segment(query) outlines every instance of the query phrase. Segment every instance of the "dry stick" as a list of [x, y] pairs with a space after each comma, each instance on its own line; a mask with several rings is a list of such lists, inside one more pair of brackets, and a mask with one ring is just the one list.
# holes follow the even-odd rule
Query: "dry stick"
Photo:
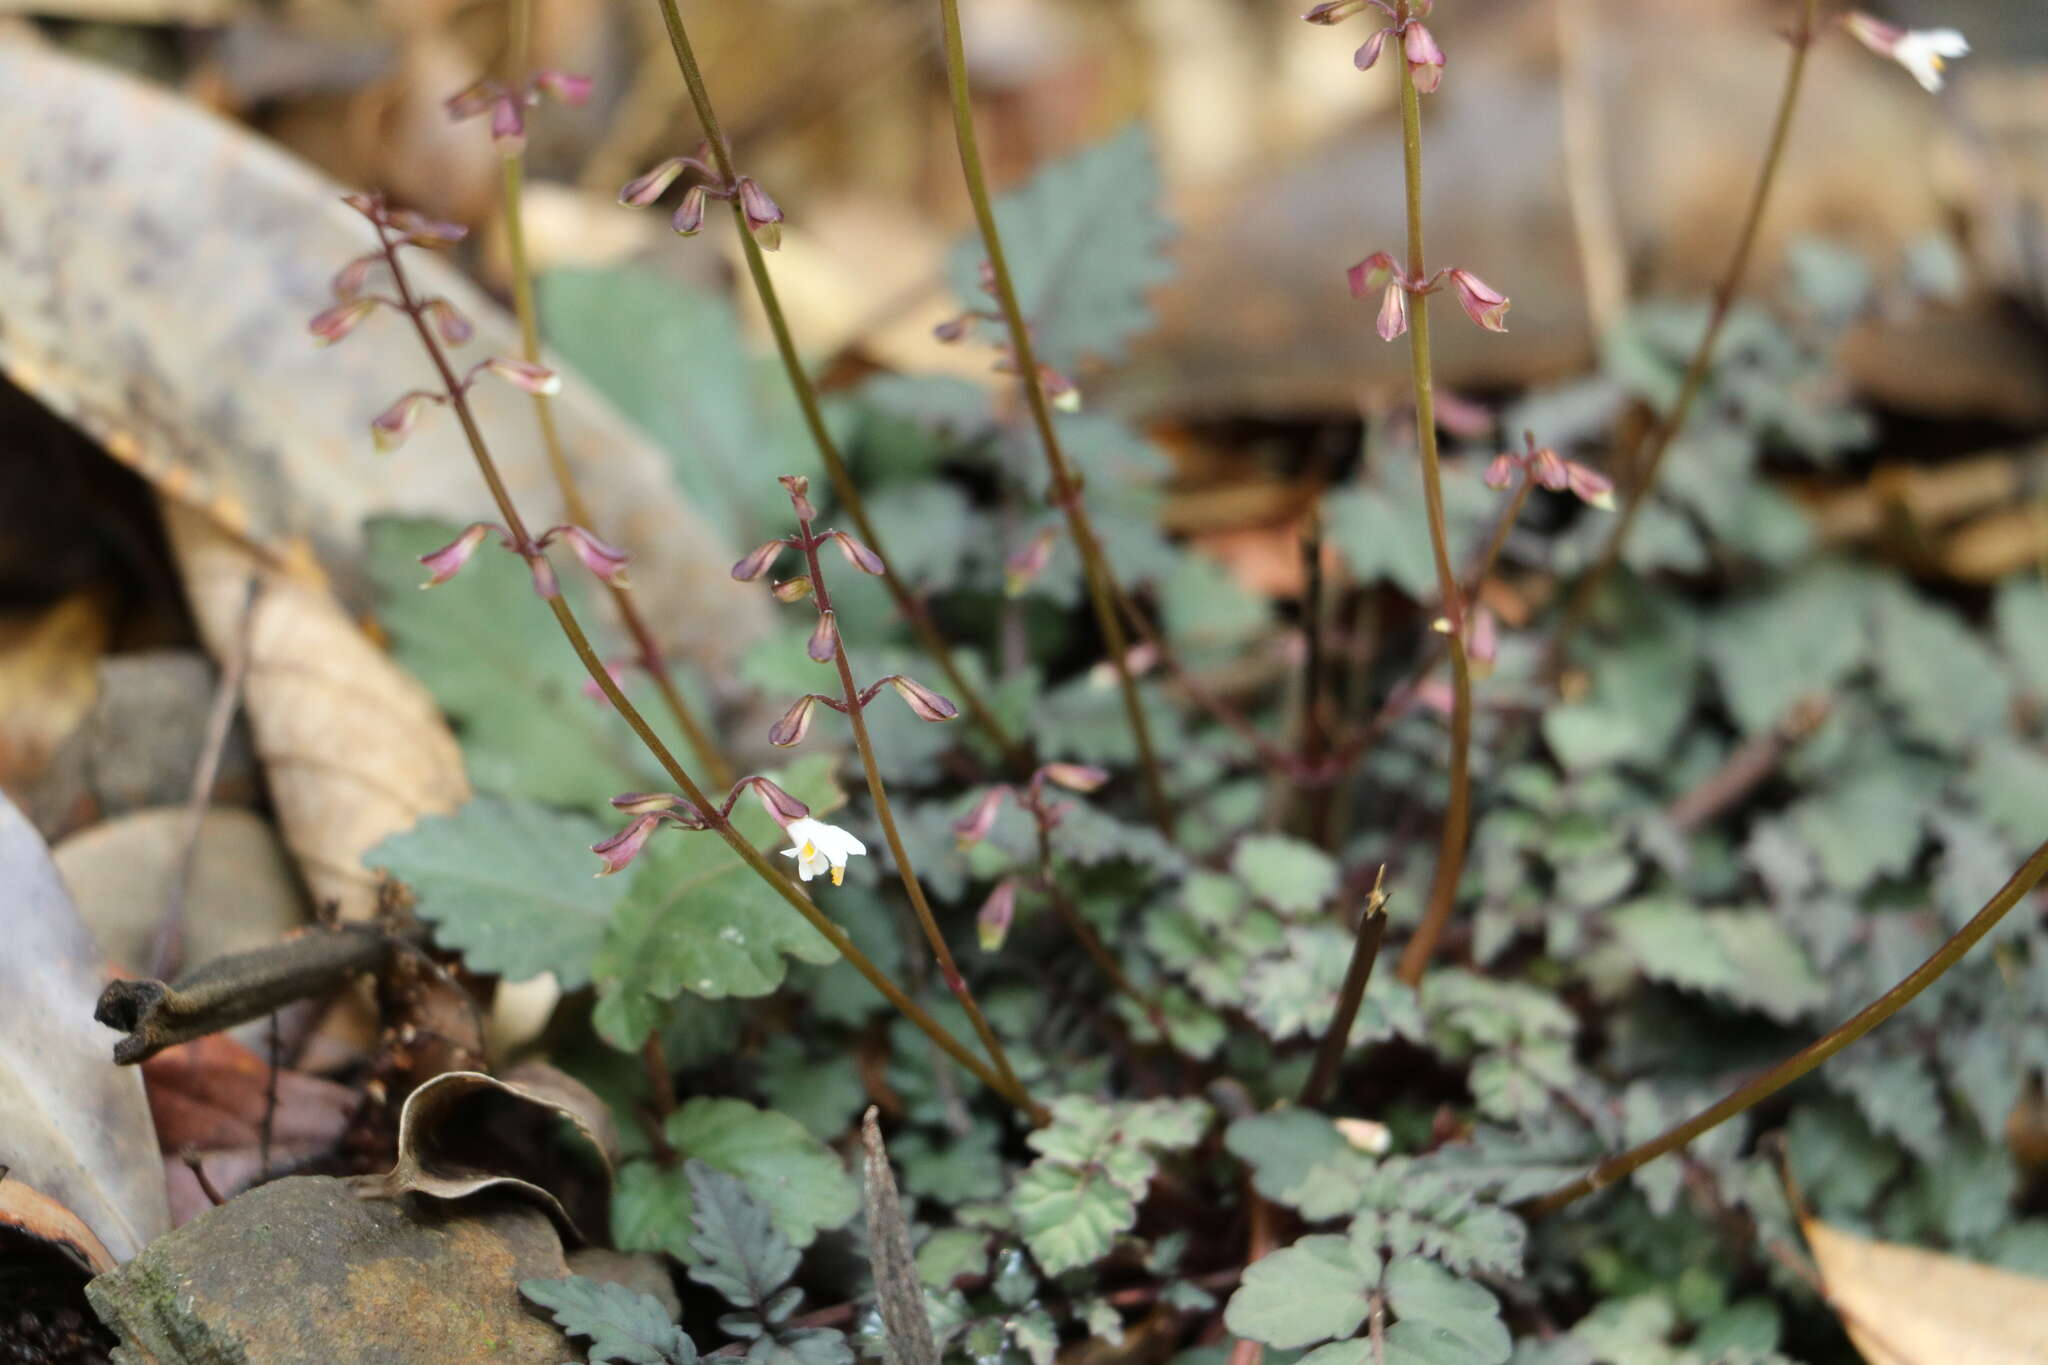
[[[1410, 353], [1418, 439], [1422, 458], [1428, 522], [1445, 623], [1445, 640], [1452, 671], [1453, 697], [1448, 801], [1428, 906], [1398, 965], [1398, 977], [1411, 986], [1417, 983], [1455, 905], [1469, 823], [1470, 781], [1471, 683], [1464, 638], [1465, 613], [1460, 586], [1450, 561], [1435, 424], [1427, 293], [1411, 296]], [[1427, 278], [1424, 264], [1422, 210], [1422, 153], [1418, 91], [1408, 62], [1396, 61], [1401, 87], [1409, 278], [1418, 282]]]
[[1770, 194], [1780, 169], [1792, 119], [1802, 87], [1808, 52], [1813, 41], [1817, 0], [1802, 0], [1799, 23], [1787, 36], [1792, 46], [1792, 54], [1765, 157], [1758, 173], [1730, 261], [1714, 295], [1707, 325], [1689, 363], [1676, 402], [1648, 439], [1647, 463], [1632, 483], [1616, 523], [1594, 568], [1577, 584], [1549, 648], [1548, 670], [1554, 674], [1562, 665], [1569, 642], [1590, 611], [1594, 599], [1619, 558], [1643, 504], [1653, 490], [1667, 452], [1686, 421], [1710, 371], [1716, 343], [1744, 281]]
[[[608, 581], [606, 585], [620, 620], [633, 641], [639, 662], [654, 682], [694, 754], [704, 766], [714, 787], [729, 787], [733, 776], [727, 760], [676, 684], [670, 666], [629, 589]], [[524, 150], [501, 157], [503, 206], [514, 306], [519, 326], [524, 360], [541, 364], [538, 317], [523, 230]], [[562, 499], [567, 521], [598, 533], [560, 438], [549, 396], [535, 393], [532, 400], [552, 476]], [[529, 74], [532, 0], [510, 0], [509, 85], [524, 81]]]
[[994, 214], [975, 129], [957, 0], [938, 0], [944, 34], [945, 60], [960, 161], [998, 301], [1006, 323], [1019, 381], [1050, 470], [1053, 498], [1064, 512], [1071, 537], [1082, 560], [1085, 579], [1099, 629], [1117, 675], [1154, 822], [1171, 838], [1173, 813], [1129, 661], [1127, 638], [1117, 611], [1115, 582], [1083, 501], [1081, 488], [1067, 461], [1042, 384], [1029, 325], [1022, 312]]
[[[1034, 1110], [1028, 1095], [1010, 1086], [881, 971], [850, 937], [738, 831], [693, 779], [611, 677], [564, 597], [558, 593], [547, 602], [560, 628], [593, 681], [719, 837], [841, 953], [844, 958], [894, 1006], [950, 1056], [1005, 1099], [1028, 1114]], [[483, 437], [464, 390], [427, 322], [399, 261], [397, 249], [383, 223], [377, 223], [379, 244], [391, 269], [402, 304], [441, 379], [482, 476], [519, 552], [532, 553], [533, 543]]]
[[[926, 606], [893, 569], [894, 561], [868, 516], [861, 494], [823, 417], [816, 388], [799, 355], [761, 249], [748, 227], [740, 200], [735, 195], [731, 206], [752, 284], [774, 338], [778, 354], [811, 437], [825, 465], [836, 495], [854, 522], [863, 542], [876, 552], [888, 569], [883, 581], [920, 644], [944, 672], [952, 691], [1012, 767], [1022, 770], [1030, 761], [1024, 745], [1004, 726], [988, 702], [961, 669]], [[671, 45], [717, 169], [728, 185], [737, 183], [737, 173], [675, 0], [660, 0]]]
[[1548, 1193], [1524, 1202], [1516, 1210], [1527, 1218], [1549, 1214], [1622, 1179], [1646, 1163], [1680, 1147], [1800, 1079], [1895, 1014], [1956, 963], [2006, 915], [2048, 872], [2048, 842], [2044, 842], [1980, 911], [1913, 972], [1843, 1024], [1696, 1115], [1648, 1141], [1602, 1161], [1584, 1175]]
[[865, 721], [861, 691], [854, 678], [843, 638], [838, 635], [829, 591], [818, 553], [819, 536], [814, 535], [809, 517], [799, 517], [799, 542], [806, 560], [812, 588], [821, 618], [833, 621], [833, 656], [841, 683], [845, 707], [865, 774], [868, 790], [901, 881], [926, 940], [940, 968], [945, 984], [967, 1015], [976, 1034], [1006, 1085], [1025, 1097], [1025, 1107], [1036, 1123], [1045, 1123], [1050, 1115], [1032, 1100], [1014, 1072], [1005, 1051], [969, 987], [936, 920], [899, 833]]
[[164, 980], [176, 974], [182, 963], [187, 899], [199, 842], [252, 655], [252, 636], [256, 602], [261, 591], [261, 580], [253, 575], [248, 582], [233, 653], [225, 662], [211, 704], [181, 830], [178, 861], [172, 877], [164, 917], [156, 935], [151, 974]]
[[1314, 1064], [1297, 1101], [1303, 1108], [1320, 1108], [1334, 1083], [1378, 955], [1388, 917], [1386, 912], [1387, 896], [1383, 888], [1385, 864], [1381, 865], [1358, 928], [1355, 946], [1338, 1001], [1336, 1012], [1319, 1046]]
[[1671, 802], [1663, 811], [1664, 819], [1680, 833], [1689, 833], [1742, 801], [1759, 785], [1769, 778], [1792, 751], [1813, 735], [1831, 713], [1831, 700], [1824, 696], [1810, 696], [1793, 703], [1770, 729], [1752, 738], [1734, 750], [1722, 764], [1698, 784]]

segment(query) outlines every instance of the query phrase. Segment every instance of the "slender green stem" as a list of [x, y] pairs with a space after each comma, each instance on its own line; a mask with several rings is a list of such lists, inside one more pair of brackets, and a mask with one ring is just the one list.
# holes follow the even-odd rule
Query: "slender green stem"
[[1352, 956], [1333, 1018], [1320, 1044], [1312, 1070], [1301, 1091], [1298, 1103], [1305, 1108], [1321, 1107], [1335, 1081], [1377, 959], [1387, 920], [1386, 908], [1387, 896], [1383, 888], [1385, 868], [1382, 864], [1361, 919]]
[[1800, 0], [1800, 18], [1788, 37], [1793, 49], [1768, 143], [1730, 259], [1714, 293], [1707, 324], [1688, 365], [1675, 403], [1646, 439], [1646, 455], [1631, 482], [1624, 504], [1595, 564], [1574, 589], [1548, 651], [1550, 672], [1562, 667], [1569, 642], [1589, 614], [1601, 588], [1621, 556], [1644, 503], [1654, 490], [1666, 455], [1685, 424], [1711, 370], [1718, 339], [1746, 277], [1764, 213], [1781, 168], [1793, 116], [1801, 93], [1808, 55], [1814, 38], [1818, 0]]
[[[717, 787], [730, 786], [733, 772], [718, 746], [676, 685], [671, 669], [630, 591], [610, 582], [607, 587], [621, 621], [632, 638], [640, 664], [651, 677], [691, 749]], [[538, 316], [523, 227], [524, 150], [502, 157], [502, 198], [514, 305], [526, 361], [541, 363]], [[549, 466], [569, 522], [597, 531], [559, 434], [550, 397], [536, 393], [531, 397]], [[510, 87], [531, 76], [531, 0], [508, 0], [510, 30], [505, 78]]]
[[[612, 678], [564, 597], [558, 594], [547, 602], [562, 632], [593, 681], [687, 798], [705, 816], [711, 828], [743, 861], [816, 929], [870, 984], [940, 1048], [998, 1094], [1029, 1115], [1035, 1111], [1029, 1096], [1010, 1086], [895, 983], [777, 867], [734, 827], [717, 802], [709, 798]], [[484, 439], [462, 385], [427, 322], [402, 267], [397, 248], [380, 223], [377, 235], [403, 306], [440, 377], [480, 472], [519, 553], [535, 553], [534, 544]]]
[[[1465, 612], [1461, 589], [1450, 559], [1434, 413], [1428, 294], [1415, 292], [1410, 299], [1410, 347], [1416, 424], [1423, 469], [1427, 516], [1445, 623], [1445, 640], [1452, 671], [1453, 697], [1448, 801], [1429, 900], [1424, 914], [1398, 965], [1399, 978], [1410, 986], [1418, 982], [1453, 910], [1464, 860], [1469, 822], [1470, 780], [1471, 683], [1464, 636]], [[1422, 210], [1422, 155], [1419, 97], [1408, 63], [1396, 61], [1401, 87], [1409, 278], [1418, 282], [1427, 278], [1424, 258]]]
[[900, 835], [864, 717], [864, 706], [843, 639], [838, 637], [829, 590], [817, 551], [819, 539], [808, 519], [799, 519], [799, 535], [819, 613], [834, 620], [834, 656], [848, 718], [863, 766], [870, 796], [904, 888], [946, 984], [967, 1015], [974, 1030], [1006, 1085], [1026, 1097], [1026, 1107], [1034, 1122], [1045, 1123], [1046, 1116], [1016, 1076], [1005, 1051], [971, 991], [936, 920]]
[[[925, 603], [895, 571], [893, 560], [867, 513], [863, 499], [823, 415], [815, 385], [797, 349], [762, 250], [747, 227], [744, 211], [735, 197], [731, 207], [753, 288], [770, 328], [780, 360], [810, 436], [819, 453], [838, 499], [854, 522], [861, 538], [889, 567], [883, 581], [919, 643], [944, 672], [951, 690], [1010, 766], [1020, 772], [1029, 766], [1029, 754], [962, 670]], [[728, 185], [737, 183], [738, 175], [676, 1], [660, 0], [672, 48], [719, 173]]]
[[1008, 332], [1019, 381], [1050, 470], [1054, 496], [1064, 512], [1071, 537], [1082, 562], [1086, 584], [1099, 629], [1117, 675], [1155, 824], [1171, 836], [1174, 816], [1137, 687], [1128, 662], [1128, 641], [1116, 607], [1115, 581], [1084, 504], [1080, 484], [1072, 472], [1059, 439], [1041, 379], [1029, 325], [1022, 312], [997, 225], [976, 136], [957, 0], [939, 0], [956, 139], [966, 184]]
[[1629, 1150], [1606, 1159], [1580, 1178], [1522, 1204], [1518, 1209], [1526, 1218], [1549, 1214], [1622, 1179], [1641, 1166], [1680, 1147], [1797, 1081], [1890, 1018], [1969, 952], [2048, 872], [2048, 843], [2043, 843], [1984, 907], [1912, 973], [1837, 1028], [1684, 1122]]

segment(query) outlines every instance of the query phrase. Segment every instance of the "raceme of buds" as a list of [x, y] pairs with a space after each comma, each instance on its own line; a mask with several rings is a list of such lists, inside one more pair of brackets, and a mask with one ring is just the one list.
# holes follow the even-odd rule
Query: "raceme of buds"
[[1006, 557], [1004, 564], [1005, 595], [1013, 598], [1021, 596], [1046, 568], [1049, 563], [1056, 541], [1056, 532], [1048, 527], [1041, 530], [1023, 547]]
[[771, 727], [768, 738], [771, 745], [778, 747], [791, 747], [802, 741], [807, 735], [813, 719], [817, 703], [822, 701], [830, 703], [830, 699], [814, 693], [799, 698]]
[[1428, 29], [1419, 22], [1409, 21], [1403, 33], [1403, 53], [1418, 93], [1427, 94], [1434, 93], [1441, 83], [1446, 57]]
[[619, 192], [618, 199], [621, 204], [630, 207], [645, 207], [655, 202], [692, 163], [689, 158], [672, 157], [627, 183]]
[[443, 341], [450, 346], [465, 344], [473, 336], [474, 328], [470, 321], [446, 299], [437, 297], [427, 302], [423, 309]]
[[790, 542], [786, 539], [779, 538], [763, 544], [734, 564], [730, 575], [735, 580], [745, 582], [754, 580], [768, 570], [785, 549], [789, 548]]
[[954, 822], [952, 828], [958, 848], [965, 849], [971, 847], [985, 839], [993, 827], [1004, 800], [1011, 793], [1008, 787], [999, 785], [992, 788], [977, 800], [967, 814]]
[[790, 496], [795, 515], [799, 521], [808, 522], [815, 519], [816, 511], [807, 498], [809, 482], [807, 476], [797, 475], [784, 475], [777, 478]]
[[828, 610], [820, 613], [818, 623], [809, 638], [807, 652], [810, 658], [819, 663], [830, 663], [838, 656], [839, 644], [835, 613]]
[[883, 575], [886, 571], [884, 563], [875, 552], [843, 532], [835, 530], [827, 533], [827, 537], [837, 543], [839, 549], [850, 564], [861, 572], [873, 575]]
[[759, 245], [765, 250], [778, 250], [781, 243], [781, 227], [783, 212], [771, 197], [750, 177], [740, 177], [737, 186], [738, 198], [748, 228]]
[[[375, 298], [347, 298], [315, 315], [307, 326], [320, 345], [333, 345], [348, 336], [381, 302]], [[337, 293], [341, 292], [337, 283]]]
[[423, 390], [414, 390], [405, 394], [373, 419], [370, 425], [375, 446], [380, 452], [393, 450], [407, 439], [417, 424], [420, 414], [426, 406], [443, 404], [447, 401], [444, 395]]
[[980, 947], [986, 952], [993, 952], [1001, 948], [1014, 919], [1017, 891], [1015, 880], [1007, 878], [998, 883], [977, 914], [977, 930]]
[[879, 680], [892, 686], [918, 718], [930, 722], [950, 720], [959, 714], [957, 706], [942, 695], [906, 676], [898, 674]]
[[543, 548], [558, 539], [566, 541], [587, 570], [601, 580], [620, 588], [630, 587], [626, 572], [629, 557], [628, 553], [612, 545], [581, 526], [563, 525], [551, 528], [538, 541]]
[[1487, 285], [1469, 270], [1453, 268], [1447, 272], [1451, 288], [1468, 317], [1476, 324], [1490, 331], [1505, 332], [1504, 316], [1510, 305], [1509, 298]]
[[450, 544], [419, 557], [421, 563], [430, 570], [430, 577], [420, 585], [424, 589], [444, 583], [453, 577], [466, 565], [486, 536], [496, 531], [502, 538], [506, 534], [503, 528], [491, 523], [478, 522], [470, 525]]
[[545, 366], [523, 360], [504, 357], [494, 357], [479, 363], [471, 372], [472, 379], [479, 372], [490, 372], [528, 393], [543, 396], [553, 395], [561, 391], [561, 377], [559, 373]]
[[801, 575], [795, 578], [776, 583], [771, 592], [779, 602], [788, 603], [799, 601], [811, 594], [814, 585], [808, 575]]
[[1941, 90], [1947, 60], [1966, 55], [1970, 50], [1967, 38], [1954, 28], [1911, 30], [1884, 22], [1861, 12], [1853, 12], [1842, 17], [1842, 23], [1849, 33], [1870, 50], [1897, 62], [1908, 71], [1925, 90], [1931, 93]]

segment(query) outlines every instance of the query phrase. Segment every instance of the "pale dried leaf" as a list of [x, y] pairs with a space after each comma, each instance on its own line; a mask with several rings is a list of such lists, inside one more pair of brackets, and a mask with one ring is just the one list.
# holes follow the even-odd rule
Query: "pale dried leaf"
[[1832, 1303], [1853, 1342], [1871, 1365], [1933, 1365], [1937, 1362], [1968, 1361], [1975, 1365], [2037, 1365], [2048, 1357], [2048, 1281], [1914, 1247], [1873, 1241], [1841, 1231], [1815, 1219], [1805, 1219], [1802, 1227]]

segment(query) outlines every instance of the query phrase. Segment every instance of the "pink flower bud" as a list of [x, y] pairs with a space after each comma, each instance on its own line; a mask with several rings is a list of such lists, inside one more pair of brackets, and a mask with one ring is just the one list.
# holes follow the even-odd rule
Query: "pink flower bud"
[[694, 236], [701, 231], [704, 220], [706, 200], [705, 188], [701, 185], [693, 185], [685, 193], [678, 207], [671, 218], [671, 229], [679, 235]]
[[551, 601], [561, 596], [559, 582], [551, 564], [543, 552], [536, 551], [526, 556], [536, 594], [544, 600]]
[[1347, 277], [1353, 298], [1364, 299], [1392, 284], [1404, 282], [1404, 272], [1391, 255], [1384, 251], [1378, 251], [1348, 269]]
[[1365, 9], [1370, 0], [1323, 0], [1302, 16], [1303, 20], [1311, 24], [1326, 26], [1333, 25], [1349, 18]]
[[384, 223], [388, 221], [385, 204], [382, 196], [360, 192], [350, 192], [342, 196], [340, 201], [374, 223]]
[[572, 525], [553, 527], [542, 536], [540, 543], [544, 546], [559, 538], [567, 542], [587, 570], [599, 579], [617, 587], [630, 587], [626, 573], [629, 556], [625, 551], [610, 544], [584, 528]]
[[489, 111], [502, 93], [502, 88], [497, 81], [485, 77], [471, 84], [444, 101], [444, 109], [452, 121], [463, 121]]
[[731, 571], [731, 578], [744, 582], [755, 580], [766, 571], [789, 545], [787, 539], [776, 539], [763, 544], [735, 563]]
[[1519, 466], [1518, 458], [1510, 453], [1504, 452], [1497, 455], [1491, 460], [1483, 477], [1483, 481], [1487, 487], [1496, 490], [1504, 490], [1510, 487], [1514, 480], [1515, 472]]
[[1055, 408], [1067, 412], [1078, 412], [1081, 407], [1081, 397], [1079, 389], [1069, 377], [1050, 366], [1040, 365], [1038, 375], [1041, 389]]
[[468, 228], [460, 224], [431, 219], [414, 211], [405, 210], [389, 213], [389, 223], [402, 234], [407, 242], [428, 249], [440, 248], [460, 243], [468, 234]]
[[1354, 65], [1361, 72], [1369, 70], [1375, 65], [1381, 54], [1386, 39], [1393, 30], [1388, 28], [1381, 28], [1373, 33], [1354, 53]]
[[466, 565], [486, 536], [495, 531], [503, 535], [503, 529], [491, 523], [478, 522], [472, 524], [448, 545], [419, 557], [419, 562], [430, 570], [430, 577], [419, 586], [424, 589], [444, 583], [453, 577]]
[[1424, 94], [1434, 93], [1440, 85], [1446, 58], [1428, 29], [1422, 23], [1410, 21], [1403, 35], [1404, 56], [1418, 92]]
[[836, 658], [839, 646], [835, 612], [825, 611], [820, 614], [818, 623], [810, 637], [807, 646], [807, 654], [814, 661], [820, 663], [830, 663]]
[[592, 78], [550, 68], [541, 70], [534, 75], [532, 83], [535, 88], [565, 106], [580, 107], [588, 101], [593, 89]]
[[783, 212], [772, 198], [751, 177], [742, 177], [738, 183], [738, 198], [749, 230], [763, 249], [773, 251], [780, 247]]
[[493, 143], [501, 156], [517, 156], [523, 152], [525, 144], [524, 112], [518, 100], [508, 94], [499, 97], [493, 102], [490, 129]]
[[347, 301], [355, 299], [366, 284], [369, 272], [384, 260], [381, 253], [372, 252], [356, 258], [345, 265], [334, 275], [331, 285], [333, 295], [339, 300]]
[[839, 549], [850, 564], [860, 571], [872, 575], [884, 575], [887, 569], [878, 554], [843, 532], [833, 531], [828, 534], [837, 544]]
[[808, 522], [815, 519], [817, 513], [807, 497], [809, 482], [807, 476], [797, 475], [779, 476], [778, 481], [786, 490], [791, 500], [795, 515], [799, 521]]
[[984, 952], [994, 952], [1001, 947], [1014, 920], [1017, 890], [1014, 879], [1005, 879], [998, 883], [977, 914], [977, 927], [980, 946]]
[[315, 315], [308, 324], [309, 329], [320, 345], [332, 345], [349, 335], [379, 304], [376, 298], [352, 298], [328, 308]]
[[779, 824], [786, 826], [793, 821], [807, 817], [810, 812], [807, 805], [765, 777], [756, 775], [744, 778], [734, 787], [750, 786], [766, 810]]
[[1554, 449], [1544, 447], [1533, 451], [1528, 458], [1531, 475], [1539, 485], [1550, 491], [1561, 491], [1569, 485], [1569, 472], [1567, 466]]
[[417, 424], [420, 413], [428, 405], [438, 405], [447, 401], [443, 395], [422, 390], [414, 390], [404, 395], [372, 420], [370, 426], [376, 450], [387, 452], [402, 444], [409, 436]]
[[802, 741], [807, 735], [812, 723], [816, 704], [821, 698], [817, 694], [807, 694], [796, 701], [771, 728], [768, 737], [770, 744], [777, 747], [790, 747]]
[[1392, 341], [1408, 331], [1408, 290], [1401, 283], [1391, 283], [1385, 289], [1376, 322], [1376, 331], [1383, 341]]
[[446, 299], [437, 297], [425, 304], [425, 310], [441, 339], [447, 344], [453, 346], [465, 344], [473, 336], [474, 328], [470, 321]]
[[1046, 780], [1072, 791], [1087, 793], [1097, 790], [1109, 780], [1109, 772], [1098, 766], [1060, 761], [1044, 764], [1039, 771]]
[[545, 366], [514, 358], [494, 357], [481, 363], [477, 368], [494, 374], [530, 394], [546, 396], [561, 392], [561, 378], [559, 373]]
[[614, 875], [629, 866], [642, 850], [651, 835], [663, 821], [662, 813], [651, 812], [638, 815], [616, 834], [590, 847], [591, 851], [599, 856], [604, 863], [602, 870], [595, 875], [600, 877]]
[[1453, 268], [1447, 272], [1451, 286], [1468, 317], [1479, 326], [1493, 332], [1505, 332], [1504, 316], [1510, 305], [1509, 299], [1486, 284], [1470, 271], [1462, 268]]
[[969, 848], [985, 839], [993, 827], [1009, 788], [998, 784], [982, 795], [965, 816], [955, 821], [952, 826], [957, 846], [962, 849]]
[[1565, 467], [1569, 489], [1584, 502], [1600, 510], [1611, 511], [1615, 506], [1612, 481], [1604, 475], [1579, 462], [1566, 462]]
[[774, 584], [772, 592], [776, 599], [784, 603], [793, 603], [801, 600], [810, 595], [814, 586], [807, 575], [801, 575], [797, 577]]
[[1004, 562], [1005, 595], [1013, 598], [1021, 596], [1048, 566], [1056, 541], [1055, 531], [1048, 527], [1041, 530], [1024, 546], [1007, 557]]
[[629, 814], [638, 815], [661, 811], [670, 811], [687, 804], [681, 797], [672, 793], [626, 793], [612, 797], [609, 802], [614, 808]]
[[941, 342], [950, 344], [959, 342], [965, 337], [972, 321], [971, 314], [962, 314], [936, 325], [933, 329], [934, 337]]
[[654, 203], [682, 173], [686, 165], [686, 157], [673, 157], [661, 163], [641, 176], [629, 182], [620, 190], [618, 198], [622, 206], [643, 207]]
[[959, 714], [957, 706], [948, 699], [910, 678], [899, 674], [882, 679], [893, 687], [919, 719], [931, 722], [950, 720]]

